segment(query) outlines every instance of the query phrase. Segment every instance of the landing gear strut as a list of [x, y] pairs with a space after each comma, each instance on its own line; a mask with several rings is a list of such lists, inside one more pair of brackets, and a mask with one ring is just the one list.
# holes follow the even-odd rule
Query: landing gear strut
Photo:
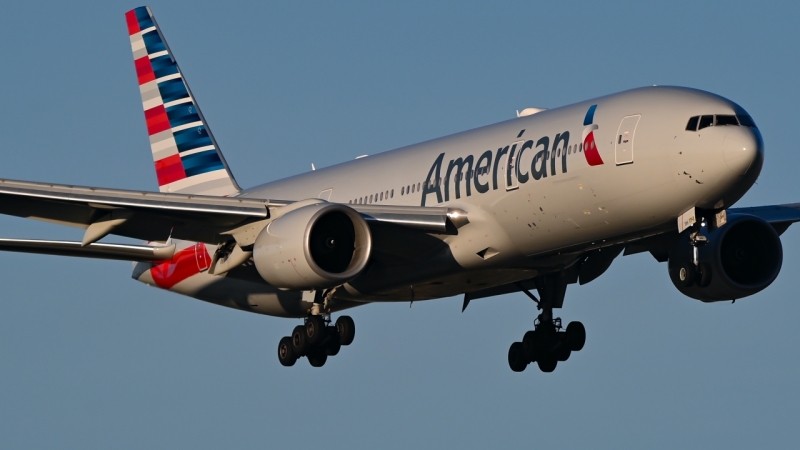
[[295, 327], [291, 335], [284, 337], [279, 341], [278, 350], [278, 360], [285, 367], [293, 366], [299, 358], [305, 356], [313, 367], [322, 367], [326, 362], [328, 357], [337, 355], [342, 345], [350, 345], [353, 341], [355, 333], [354, 321], [348, 316], [340, 316], [333, 325], [330, 318], [319, 315], [311, 315], [306, 318], [304, 325], [299, 325]]
[[560, 308], [563, 303], [567, 282], [565, 275], [561, 273], [545, 275], [537, 281], [537, 288], [542, 300], [538, 299], [526, 289], [519, 285], [520, 289], [528, 296], [537, 303], [537, 307], [542, 311], [534, 323], [534, 330], [526, 332], [521, 342], [514, 342], [509, 349], [508, 360], [510, 368], [516, 372], [523, 372], [531, 362], [535, 362], [542, 372], [552, 372], [559, 362], [567, 361], [573, 351], [579, 351], [584, 347], [586, 336], [585, 328], [581, 322], [571, 322], [563, 330], [561, 318], [553, 318], [553, 308]]

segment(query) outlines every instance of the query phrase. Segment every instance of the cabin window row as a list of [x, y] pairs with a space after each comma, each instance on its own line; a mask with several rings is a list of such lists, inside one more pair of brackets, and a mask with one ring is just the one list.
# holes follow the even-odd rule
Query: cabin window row
[[390, 199], [394, 197], [394, 189], [390, 189], [380, 193], [374, 194], [368, 196], [360, 197], [356, 199], [348, 201], [348, 204], [372, 204], [372, 203]]
[[[377, 194], [361, 197], [348, 201], [349, 204], [370, 204], [389, 199], [394, 197], [394, 188]], [[400, 195], [402, 196], [420, 192], [422, 188], [422, 182], [401, 187]], [[466, 178], [471, 178], [477, 173], [479, 175], [485, 175], [489, 173], [489, 166], [474, 170], [468, 170], [466, 174]], [[568, 147], [564, 152], [568, 154], [576, 154], [583, 151], [583, 144], [576, 144]], [[437, 178], [427, 187], [441, 186], [443, 179]], [[464, 180], [464, 173], [459, 173], [453, 178], [457, 182]], [[561, 157], [562, 153], [562, 148], [556, 149], [556, 157]], [[449, 180], [444, 181], [449, 183]]]

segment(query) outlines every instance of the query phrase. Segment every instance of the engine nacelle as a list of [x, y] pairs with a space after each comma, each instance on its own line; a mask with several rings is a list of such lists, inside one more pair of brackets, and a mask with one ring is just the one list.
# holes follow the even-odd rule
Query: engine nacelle
[[305, 206], [288, 212], [269, 223], [256, 238], [253, 251], [254, 264], [260, 275], [271, 285], [284, 290], [306, 290], [330, 288], [354, 278], [367, 266], [371, 251], [371, 233], [365, 220], [352, 208], [336, 204], [321, 203]]
[[688, 281], [685, 275], [681, 277], [681, 269], [693, 268], [693, 248], [687, 235], [682, 235], [672, 248], [669, 258], [669, 272], [671, 280], [678, 290], [689, 297], [706, 302], [737, 299], [752, 295], [768, 287], [778, 276], [782, 263], [782, 245], [778, 234], [771, 225], [758, 217], [747, 215], [729, 216], [727, 224], [707, 234], [708, 244], [698, 248], [698, 259], [701, 270]]

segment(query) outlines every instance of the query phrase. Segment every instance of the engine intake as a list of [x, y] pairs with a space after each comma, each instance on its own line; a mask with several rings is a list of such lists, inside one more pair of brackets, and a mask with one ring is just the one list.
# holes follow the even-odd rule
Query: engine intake
[[688, 235], [682, 235], [672, 248], [669, 258], [669, 273], [674, 285], [684, 294], [695, 299], [708, 302], [737, 299], [752, 295], [768, 287], [779, 274], [782, 264], [782, 245], [778, 234], [771, 225], [758, 217], [747, 215], [730, 216], [727, 224], [707, 235], [708, 244], [698, 248], [698, 259], [700, 270], [695, 280], [689, 283], [681, 271], [693, 266], [692, 262], [693, 258], [693, 249]]
[[260, 232], [254, 244], [253, 259], [259, 274], [271, 285], [283, 290], [306, 290], [330, 288], [354, 278], [367, 266], [371, 252], [371, 233], [365, 220], [354, 210], [343, 205], [320, 203], [306, 206], [290, 211], [272, 221]]

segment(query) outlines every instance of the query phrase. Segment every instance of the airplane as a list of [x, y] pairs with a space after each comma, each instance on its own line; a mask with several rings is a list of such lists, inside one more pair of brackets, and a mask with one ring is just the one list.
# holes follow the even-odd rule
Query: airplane
[[[0, 250], [78, 257], [133, 261], [133, 280], [208, 302], [253, 313], [304, 320], [277, 344], [278, 363], [291, 367], [304, 356], [313, 367], [321, 367], [355, 339], [355, 320], [339, 312], [369, 303], [408, 302], [463, 296], [462, 313], [473, 300], [513, 293], [528, 296], [538, 307], [534, 327], [509, 346], [509, 369], [520, 373], [533, 363], [548, 373], [584, 347], [587, 331], [581, 322], [564, 323], [554, 312], [563, 307], [568, 285], [589, 283], [605, 273], [618, 256], [648, 252], [659, 262], [667, 262], [667, 274], [679, 293], [703, 302], [733, 301], [761, 292], [777, 278], [784, 258], [780, 235], [800, 217], [800, 204], [732, 208], [758, 179], [766, 152], [760, 130], [744, 108], [721, 96], [691, 88], [667, 86], [643, 87], [551, 109], [526, 108], [509, 120], [243, 189], [237, 183], [149, 7], [138, 7], [125, 14], [159, 191], [135, 191], [0, 179], [0, 213], [84, 229], [82, 241], [0, 239]], [[109, 234], [141, 240], [141, 245], [102, 242]]]

